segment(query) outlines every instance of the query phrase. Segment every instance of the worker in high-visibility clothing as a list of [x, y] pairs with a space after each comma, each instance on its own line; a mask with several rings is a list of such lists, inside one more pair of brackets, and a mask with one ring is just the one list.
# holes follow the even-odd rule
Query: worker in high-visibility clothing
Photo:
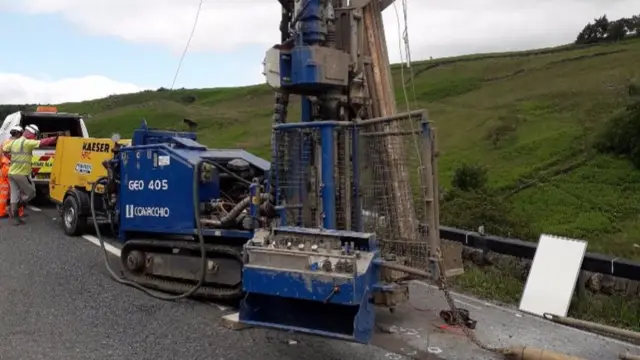
[[[10, 207], [10, 183], [8, 175], [10, 166], [10, 155], [2, 153], [0, 155], [0, 217], [7, 217], [10, 213], [9, 209]], [[3, 147], [22, 136], [23, 131], [22, 127], [17, 125], [10, 129], [10, 138], [6, 139], [2, 144]], [[24, 217], [24, 205], [18, 208], [18, 217]]]
[[36, 141], [39, 130], [37, 126], [32, 124], [26, 126], [22, 136], [8, 144], [5, 144], [2, 149], [4, 153], [9, 153], [11, 157], [11, 163], [9, 171], [10, 191], [11, 198], [10, 202], [11, 206], [11, 213], [17, 226], [25, 223], [18, 215], [18, 209], [21, 205], [25, 205], [36, 196], [35, 184], [31, 178], [32, 168], [32, 154], [33, 150], [42, 146], [48, 146], [53, 145], [57, 142], [57, 137], [51, 137]]

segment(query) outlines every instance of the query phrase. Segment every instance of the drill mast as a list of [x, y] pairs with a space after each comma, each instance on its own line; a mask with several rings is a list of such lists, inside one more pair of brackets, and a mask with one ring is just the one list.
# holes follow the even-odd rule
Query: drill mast
[[[278, 197], [287, 224], [292, 225], [359, 231], [376, 231], [379, 237], [393, 235], [387, 250], [397, 253], [408, 252], [411, 246], [419, 246], [420, 229], [429, 228], [437, 231], [437, 204], [433, 191], [437, 184], [432, 175], [434, 170], [426, 171], [425, 162], [431, 162], [434, 150], [418, 164], [410, 164], [404, 156], [413, 150], [418, 157], [424, 157], [424, 149], [416, 141], [403, 141], [401, 134], [415, 136], [425, 129], [430, 144], [433, 136], [430, 128], [421, 129], [426, 118], [425, 112], [416, 112], [404, 121], [395, 116], [397, 112], [381, 13], [394, 1], [364, 0], [279, 0], [282, 5], [281, 43], [268, 51], [265, 60], [267, 83], [277, 90], [274, 117], [274, 160], [273, 169], [276, 177], [289, 179], [296, 173], [298, 185], [302, 186], [302, 173], [307, 172], [305, 189], [294, 194], [283, 190], [295, 184], [279, 184], [280, 193]], [[300, 95], [302, 123], [334, 121], [337, 126], [308, 125], [305, 129], [322, 127], [315, 139], [312, 132], [284, 135], [284, 129], [293, 129], [287, 118], [287, 106], [292, 95]], [[384, 229], [369, 226], [361, 219], [363, 211], [384, 218]], [[411, 185], [412, 172], [420, 172], [422, 199], [429, 203], [415, 205], [416, 184]], [[362, 194], [368, 178], [363, 172], [368, 173], [370, 187], [375, 187], [368, 205]], [[291, 219], [294, 208], [299, 209], [295, 221]], [[356, 157], [361, 161], [357, 166], [351, 166]], [[292, 159], [294, 147], [299, 159]], [[364, 139], [364, 132], [371, 135]]]
[[[393, 308], [408, 299], [408, 285], [399, 283], [394, 270], [406, 271], [408, 265], [429, 271], [432, 276], [439, 275], [439, 248], [434, 173], [433, 133], [424, 111], [396, 114], [381, 17], [381, 4], [377, 1], [282, 0], [281, 43], [266, 52], [265, 67], [266, 82], [277, 90], [273, 131], [272, 188], [278, 224], [268, 231], [257, 232], [244, 248], [243, 287], [246, 294], [239, 313], [240, 321], [248, 324], [300, 331], [362, 342], [370, 342], [375, 322], [375, 305]], [[301, 121], [287, 122], [287, 105], [291, 96], [300, 97]], [[413, 272], [428, 275], [426, 271]]]

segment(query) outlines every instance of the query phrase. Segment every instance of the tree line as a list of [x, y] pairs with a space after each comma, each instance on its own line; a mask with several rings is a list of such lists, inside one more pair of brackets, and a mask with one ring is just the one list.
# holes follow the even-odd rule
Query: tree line
[[629, 96], [626, 107], [615, 113], [610, 117], [598, 134], [595, 144], [595, 147], [599, 152], [612, 154], [627, 158], [634, 164], [636, 168], [640, 169], [640, 83], [631, 82], [628, 87], [628, 94]]
[[588, 23], [578, 35], [575, 42], [577, 44], [592, 44], [601, 42], [618, 41], [632, 37], [640, 37], [640, 15], [636, 15], [626, 18], [622, 18], [614, 21], [610, 21], [605, 14], [602, 17], [594, 19], [594, 21]]

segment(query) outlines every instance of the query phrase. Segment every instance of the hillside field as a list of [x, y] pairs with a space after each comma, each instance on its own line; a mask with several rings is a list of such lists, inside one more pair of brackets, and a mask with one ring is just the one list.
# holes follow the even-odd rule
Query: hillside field
[[[640, 260], [640, 249], [634, 244], [640, 244], [640, 175], [627, 160], [596, 154], [591, 147], [593, 135], [605, 120], [628, 101], [628, 83], [640, 73], [636, 60], [640, 55], [640, 40], [629, 40], [618, 43], [584, 47], [569, 46], [516, 53], [475, 55], [413, 63], [414, 81], [407, 86], [411, 98], [414, 90], [418, 107], [428, 109], [431, 118], [439, 129], [441, 184], [449, 186], [454, 169], [463, 162], [484, 164], [489, 170], [489, 185], [509, 199], [518, 215], [530, 223], [536, 234], [542, 232], [588, 239], [590, 251], [603, 252]], [[269, 149], [273, 91], [265, 85], [234, 88], [188, 89], [149, 91], [77, 103], [61, 104], [59, 110], [92, 114], [87, 126], [93, 136], [110, 136], [114, 131], [128, 137], [144, 117], [153, 128], [183, 129], [182, 118], [198, 120], [200, 141], [212, 147], [237, 147], [246, 149], [264, 157], [270, 157]], [[399, 111], [406, 110], [398, 65], [393, 70]], [[295, 119], [299, 113], [297, 103], [293, 99], [289, 119]], [[409, 72], [405, 70], [405, 81], [409, 82]]]

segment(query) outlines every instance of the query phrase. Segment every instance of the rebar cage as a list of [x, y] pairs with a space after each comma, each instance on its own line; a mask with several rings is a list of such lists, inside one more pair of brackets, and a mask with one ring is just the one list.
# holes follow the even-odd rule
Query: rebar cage
[[274, 162], [273, 166], [276, 194], [276, 208], [279, 212], [280, 225], [289, 226], [318, 227], [343, 230], [374, 232], [384, 256], [388, 258], [395, 257], [411, 267], [427, 269], [429, 236], [437, 233], [437, 200], [432, 189], [437, 189], [437, 180], [434, 175], [434, 146], [433, 135], [424, 111], [356, 122], [341, 122], [329, 121], [283, 124], [274, 126]]
[[363, 211], [363, 231], [375, 232], [383, 255], [388, 258], [394, 255], [408, 266], [427, 270], [429, 266], [428, 256], [429, 237], [438, 235], [437, 211], [438, 205], [436, 196], [437, 180], [434, 175], [435, 154], [433, 133], [427, 120], [426, 112], [420, 111], [390, 117], [364, 121], [358, 124], [359, 179], [360, 199]]
[[353, 214], [352, 205], [355, 199], [353, 172], [355, 163], [351, 161], [353, 149], [353, 135], [356, 130], [353, 123], [328, 121], [285, 124], [276, 125], [274, 129], [274, 159], [273, 170], [275, 174], [276, 203], [281, 225], [350, 230], [357, 229], [359, 224], [352, 222]]

